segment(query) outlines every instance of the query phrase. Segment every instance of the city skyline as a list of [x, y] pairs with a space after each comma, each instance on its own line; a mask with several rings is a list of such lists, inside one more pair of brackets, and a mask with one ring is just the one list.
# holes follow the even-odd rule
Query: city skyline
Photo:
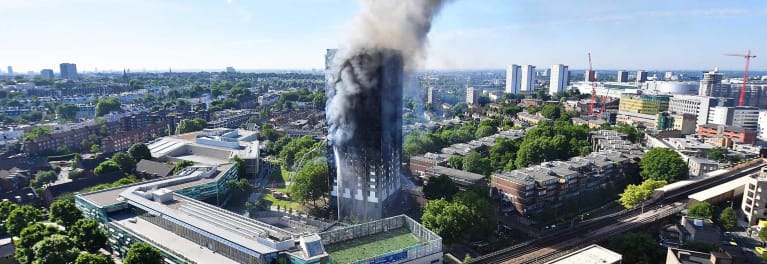
[[[231, 66], [239, 70], [299, 70], [322, 69], [324, 49], [339, 46], [348, 22], [352, 20], [359, 6], [358, 2], [342, 0], [297, 0], [276, 2], [262, 1], [247, 2], [235, 0], [200, 3], [184, 3], [173, 1], [134, 1], [130, 2], [81, 0], [62, 2], [49, 0], [26, 1], [0, 0], [0, 23], [8, 26], [0, 29], [0, 34], [15, 38], [0, 45], [0, 66], [12, 66], [17, 73], [53, 68], [63, 62], [76, 63], [84, 73], [95, 69], [117, 71], [127, 68], [137, 71], [197, 70], [220, 69]], [[723, 70], [742, 70], [744, 60], [721, 55], [725, 53], [744, 53], [749, 49], [758, 56], [767, 51], [767, 37], [760, 33], [759, 26], [767, 16], [767, 4], [756, 0], [727, 3], [712, 1], [679, 1], [668, 3], [658, 1], [626, 2], [589, 1], [580, 3], [521, 1], [486, 0], [482, 1], [455, 1], [445, 6], [433, 24], [426, 60], [421, 64], [424, 69], [450, 70], [473, 69], [502, 69], [511, 64], [545, 66], [555, 64], [571, 65], [571, 69], [587, 69], [586, 53], [592, 51], [595, 69], [702, 70], [718, 67]], [[767, 65], [758, 57], [752, 61], [751, 68], [756, 71], [767, 70]]]

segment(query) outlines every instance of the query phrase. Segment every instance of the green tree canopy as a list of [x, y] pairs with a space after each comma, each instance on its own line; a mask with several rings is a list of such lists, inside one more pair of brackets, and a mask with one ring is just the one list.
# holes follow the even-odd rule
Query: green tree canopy
[[100, 229], [97, 221], [90, 219], [78, 219], [72, 226], [67, 233], [79, 247], [90, 252], [97, 252], [100, 248], [106, 248], [107, 238], [103, 231]]
[[246, 171], [245, 162], [242, 158], [236, 155], [229, 159], [229, 161], [235, 164], [238, 170], [238, 177], [242, 179], [243, 177], [244, 179], [246, 175]]
[[45, 136], [51, 135], [51, 133], [50, 129], [40, 126], [39, 126], [32, 128], [29, 132], [25, 132], [23, 137], [26, 139], [33, 139]]
[[294, 182], [291, 186], [291, 195], [299, 201], [304, 202], [312, 201], [316, 208], [316, 201], [327, 194], [329, 190], [328, 180], [329, 176], [329, 170], [327, 163], [324, 159], [320, 159], [320, 160], [306, 164], [297, 172], [295, 177]]
[[39, 187], [45, 185], [43, 184], [48, 184], [54, 182], [58, 179], [58, 174], [53, 171], [48, 170], [44, 171], [38, 171], [35, 175], [34, 180], [33, 182], [35, 187]]
[[615, 130], [619, 132], [623, 133], [627, 135], [627, 139], [634, 143], [638, 142], [640, 140], [644, 137], [644, 133], [641, 132], [634, 127], [628, 124], [620, 124], [615, 127]]
[[562, 110], [561, 109], [559, 105], [546, 105], [542, 107], [540, 111], [541, 115], [547, 118], [552, 119], [558, 119], [561, 115]]
[[56, 107], [56, 114], [57, 114], [59, 118], [66, 120], [73, 120], [77, 117], [78, 108], [76, 105], [70, 104], [61, 104]]
[[109, 159], [100, 163], [94, 170], [94, 174], [97, 175], [104, 175], [112, 172], [116, 172], [121, 170], [121, 169], [120, 165], [113, 160]]
[[724, 230], [728, 231], [733, 229], [736, 225], [737, 221], [737, 217], [736, 213], [733, 209], [733, 208], [728, 207], [721, 211], [719, 218], [719, 221], [722, 226]]
[[644, 233], [628, 233], [614, 237], [608, 240], [604, 246], [614, 251], [619, 252], [623, 255], [623, 263], [664, 263], [666, 255], [666, 249], [658, 244], [651, 235]]
[[655, 148], [646, 153], [639, 163], [641, 170], [640, 174], [643, 179], [665, 180], [670, 183], [687, 178], [688, 172], [688, 166], [677, 153], [670, 149], [664, 148]]
[[712, 215], [712, 210], [711, 205], [707, 202], [698, 202], [689, 206], [687, 215], [694, 218], [712, 219], [713, 213]]
[[206, 128], [207, 128], [207, 123], [208, 122], [203, 119], [199, 118], [194, 118], [196, 119], [184, 119], [179, 122], [176, 129], [176, 134], [183, 134], [202, 130]]
[[309, 136], [304, 136], [293, 140], [283, 147], [279, 155], [280, 158], [287, 169], [292, 169], [295, 161], [299, 160], [301, 158], [300, 153], [305, 153], [314, 146], [317, 141], [313, 137]]
[[129, 148], [128, 152], [131, 157], [136, 161], [139, 161], [143, 159], [150, 160], [151, 160], [152, 156], [151, 157], [151, 152], [145, 143], [136, 143]]
[[81, 253], [77, 258], [74, 263], [75, 264], [114, 264], [114, 262], [110, 258], [106, 256], [101, 254]]
[[124, 172], [129, 173], [134, 169], [136, 165], [136, 161], [129, 155], [125, 153], [119, 152], [121, 153], [115, 153], [111, 158], [112, 161], [119, 165], [120, 169]]
[[131, 245], [130, 249], [128, 251], [124, 260], [124, 264], [164, 264], [164, 261], [160, 251], [146, 243], [139, 242]]
[[11, 211], [6, 221], [5, 226], [8, 233], [18, 237], [22, 229], [30, 224], [44, 220], [45, 218], [42, 211], [34, 207], [25, 205]]
[[444, 199], [450, 200], [459, 190], [453, 181], [446, 175], [441, 175], [437, 177], [429, 177], [427, 184], [423, 188], [424, 197], [429, 200]]
[[482, 125], [477, 128], [474, 136], [478, 139], [479, 138], [481, 138], [493, 135], [494, 134], [498, 131], [497, 130], [495, 127], [484, 125]]
[[80, 252], [75, 243], [69, 237], [58, 234], [54, 234], [35, 244], [32, 248], [35, 258], [35, 260], [31, 263], [38, 264], [52, 264], [71, 263], [75, 261]]
[[455, 169], [461, 170], [463, 167], [463, 157], [455, 155], [448, 158], [448, 166]]
[[49, 207], [50, 214], [49, 221], [55, 222], [61, 224], [67, 228], [69, 228], [79, 219], [83, 218], [82, 213], [75, 205], [74, 201], [68, 200], [55, 200]]
[[38, 242], [51, 235], [59, 233], [59, 229], [52, 225], [46, 225], [42, 223], [34, 223], [22, 229], [15, 244], [17, 248], [14, 256], [20, 263], [31, 263], [35, 259], [32, 247]]
[[[9, 201], [0, 201], [0, 219], [7, 219], [11, 212], [19, 207], [17, 204]], [[6, 233], [5, 228], [4, 226], [0, 226], [0, 233]]]
[[441, 140], [433, 135], [428, 133], [424, 131], [417, 130], [411, 132], [405, 137], [403, 147], [403, 151], [406, 158], [428, 152], [438, 151], [442, 146]]
[[761, 228], [758, 233], [758, 237], [761, 241], [766, 242], [767, 242], [767, 228]]
[[176, 162], [174, 168], [172, 172], [174, 174], [180, 171], [184, 168], [194, 165], [194, 162], [187, 160], [180, 160]]
[[487, 158], [483, 158], [479, 153], [473, 151], [466, 154], [463, 159], [462, 165], [464, 170], [475, 173], [485, 175], [489, 174], [490, 170], [489, 160]]
[[263, 124], [260, 131], [260, 135], [262, 139], [265, 139], [271, 141], [276, 141], [279, 137], [280, 136], [279, 132], [275, 129], [273, 125], [269, 124]]
[[644, 181], [641, 185], [635, 185], [631, 184], [627, 186], [623, 193], [619, 195], [620, 199], [619, 200], [622, 205], [627, 208], [631, 208], [640, 204], [649, 198], [649, 197], [655, 189], [666, 185], [667, 183], [664, 181], [658, 181], [651, 179], [649, 179]]
[[465, 192], [461, 192], [454, 196], [453, 201], [448, 201], [444, 199], [430, 200], [428, 202], [421, 219], [424, 226], [435, 232], [441, 236], [447, 241], [461, 241], [473, 238], [483, 237], [490, 233], [494, 227], [495, 221], [492, 215], [490, 200], [485, 196], [478, 193], [482, 191], [469, 190]]
[[121, 103], [118, 98], [112, 97], [105, 97], [107, 98], [102, 98], [97, 101], [95, 109], [95, 116], [100, 117], [112, 112], [120, 111], [121, 109]]

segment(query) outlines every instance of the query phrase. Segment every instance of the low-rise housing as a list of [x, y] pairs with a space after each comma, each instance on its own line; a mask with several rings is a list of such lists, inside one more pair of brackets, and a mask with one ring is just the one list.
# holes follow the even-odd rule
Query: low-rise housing
[[706, 124], [698, 126], [697, 136], [707, 138], [719, 138], [723, 137], [731, 140], [738, 143], [754, 144], [756, 141], [756, 136], [757, 132], [754, 130], [748, 129], [741, 127], [711, 124]]

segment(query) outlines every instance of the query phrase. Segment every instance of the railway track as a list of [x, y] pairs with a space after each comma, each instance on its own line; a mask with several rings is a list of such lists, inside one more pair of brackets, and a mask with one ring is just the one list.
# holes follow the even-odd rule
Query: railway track
[[[622, 233], [669, 216], [682, 211], [688, 195], [714, 186], [730, 180], [757, 172], [765, 165], [761, 163], [743, 168], [736, 172], [701, 182], [696, 182], [685, 188], [675, 190], [671, 193], [665, 193], [656, 199], [651, 200], [642, 208], [635, 208], [629, 209], [583, 222], [572, 228], [534, 240], [528, 241], [481, 256], [471, 261], [470, 263], [542, 263], [565, 254], [574, 249], [604, 240], [614, 235]], [[649, 212], [643, 212], [645, 208]], [[641, 215], [652, 212], [645, 216]], [[653, 210], [657, 205], [658, 209]]]

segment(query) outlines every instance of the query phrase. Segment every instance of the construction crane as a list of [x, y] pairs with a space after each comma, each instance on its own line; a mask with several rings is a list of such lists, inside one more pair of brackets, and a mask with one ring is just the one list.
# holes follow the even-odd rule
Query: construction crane
[[743, 106], [748, 77], [748, 71], [749, 67], [750, 59], [756, 57], [756, 55], [751, 55], [751, 51], [749, 49], [746, 54], [723, 54], [726, 56], [731, 56], [742, 57], [746, 59], [742, 85], [740, 93], [739, 102], [739, 106]]
[[591, 99], [589, 115], [592, 116], [594, 115], [594, 108], [596, 92], [596, 90], [595, 92], [596, 86], [592, 65], [591, 53], [589, 51], [588, 53], [589, 71], [586, 77], [588, 82], [589, 80], [592, 84]]

